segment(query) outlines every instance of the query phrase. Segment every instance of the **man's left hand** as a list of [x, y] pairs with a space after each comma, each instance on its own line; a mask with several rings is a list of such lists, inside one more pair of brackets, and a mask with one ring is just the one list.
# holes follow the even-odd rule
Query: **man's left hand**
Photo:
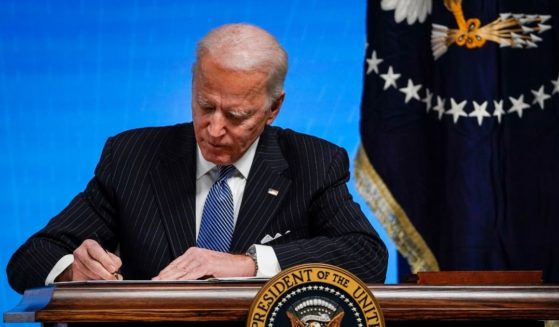
[[240, 254], [233, 254], [221, 252], [195, 247], [191, 247], [185, 253], [174, 260], [156, 276], [151, 280], [179, 280], [198, 279], [204, 277], [250, 277], [255, 276], [256, 270], [255, 262], [250, 257]]

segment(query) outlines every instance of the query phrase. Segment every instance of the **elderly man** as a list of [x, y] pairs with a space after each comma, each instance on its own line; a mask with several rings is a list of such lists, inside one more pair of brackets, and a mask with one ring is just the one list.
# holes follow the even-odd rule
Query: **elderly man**
[[78, 194], [66, 208], [17, 250], [8, 266], [8, 277], [13, 288], [18, 291], [56, 281], [130, 279], [174, 280], [237, 276], [272, 276], [284, 268], [307, 262], [322, 262], [342, 266], [368, 282], [382, 282], [385, 278], [387, 253], [384, 245], [348, 192], [346, 184], [349, 177], [347, 152], [326, 141], [286, 129], [270, 126], [278, 114], [285, 96], [283, 84], [287, 70], [287, 55], [273, 36], [258, 27], [246, 24], [234, 24], [220, 27], [212, 31], [199, 42], [193, 69], [192, 92], [192, 123], [127, 131], [108, 139], [94, 176], [82, 193]]

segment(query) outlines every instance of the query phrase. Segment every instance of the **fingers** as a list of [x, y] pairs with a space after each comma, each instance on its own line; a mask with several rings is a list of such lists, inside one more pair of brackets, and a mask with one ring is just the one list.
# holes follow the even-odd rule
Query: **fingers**
[[[160, 274], [152, 279], [157, 280], [178, 280], [197, 279], [208, 274], [207, 268], [211, 265], [202, 265], [203, 260], [208, 260], [208, 253], [198, 253], [203, 249], [195, 248], [190, 248], [182, 255], [173, 261], [159, 273]], [[205, 251], [213, 252], [214, 251], [204, 250]]]
[[178, 267], [178, 266], [173, 269], [161, 273], [157, 276], [152, 279], [154, 280], [188, 280], [197, 279], [206, 275], [197, 267]]
[[117, 272], [122, 264], [121, 260], [115, 255], [106, 251], [96, 241], [87, 239], [74, 252], [74, 262], [72, 265], [73, 275], [72, 280], [114, 280], [119, 278], [113, 273]]
[[120, 270], [121, 266], [122, 266], [122, 262], [120, 258], [116, 255], [112, 253], [105, 250], [106, 253], [108, 254], [112, 261], [114, 266], [116, 269], [114, 270], [115, 272]]
[[198, 279], [204, 277], [248, 277], [254, 275], [255, 266], [254, 262], [251, 258], [244, 255], [236, 255], [199, 248], [193, 247], [188, 249], [185, 253], [173, 261], [156, 276], [152, 280], [177, 280]]

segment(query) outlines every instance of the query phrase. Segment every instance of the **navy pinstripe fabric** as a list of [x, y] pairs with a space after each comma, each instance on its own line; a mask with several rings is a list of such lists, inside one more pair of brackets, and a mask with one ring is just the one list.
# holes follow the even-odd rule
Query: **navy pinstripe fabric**
[[[108, 250], [114, 250], [119, 243], [123, 263], [122, 272], [126, 279], [151, 279], [171, 261], [195, 244], [195, 140], [191, 123], [174, 126], [138, 129], [126, 132], [108, 139], [93, 178], [82, 193], [78, 194], [64, 210], [50, 221], [46, 227], [34, 235], [14, 254], [7, 268], [9, 282], [19, 293], [27, 288], [43, 285], [46, 276], [60, 257], [73, 251], [85, 238], [97, 238]], [[322, 262], [338, 265], [351, 271], [367, 282], [383, 282], [386, 273], [387, 253], [384, 245], [348, 192], [346, 184], [349, 178], [347, 153], [342, 149], [323, 140], [276, 127], [267, 127], [261, 137], [247, 182], [231, 245], [230, 252], [244, 253], [251, 244], [258, 244], [265, 235], [285, 235], [267, 244], [273, 246], [282, 268], [306, 262]], [[267, 193], [270, 188], [278, 191], [276, 195]]]

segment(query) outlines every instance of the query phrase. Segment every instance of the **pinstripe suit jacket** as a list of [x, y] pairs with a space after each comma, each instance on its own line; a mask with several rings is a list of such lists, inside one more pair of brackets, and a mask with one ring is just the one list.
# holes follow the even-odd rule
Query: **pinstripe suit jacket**
[[[121, 270], [126, 279], [150, 279], [188, 248], [195, 245], [195, 182], [196, 146], [193, 127], [190, 123], [166, 127], [146, 128], [128, 131], [111, 138], [107, 141], [93, 178], [82, 193], [78, 194], [65, 209], [22, 245], [12, 257], [7, 270], [10, 283], [14, 289], [20, 292], [27, 288], [43, 285], [47, 275], [55, 264], [62, 256], [70, 253], [87, 238], [96, 239], [105, 247], [113, 251], [119, 243], [123, 265]], [[259, 244], [264, 236], [279, 233], [286, 235], [266, 244], [273, 247], [282, 268], [306, 262], [324, 262], [344, 267], [368, 282], [381, 282], [385, 279], [387, 253], [384, 245], [348, 191], [346, 184], [349, 177], [347, 153], [341, 148], [318, 138], [275, 127], [267, 127], [261, 136], [247, 182], [231, 245], [231, 252], [244, 253], [251, 244]], [[276, 197], [267, 193], [269, 187], [279, 191]]]

